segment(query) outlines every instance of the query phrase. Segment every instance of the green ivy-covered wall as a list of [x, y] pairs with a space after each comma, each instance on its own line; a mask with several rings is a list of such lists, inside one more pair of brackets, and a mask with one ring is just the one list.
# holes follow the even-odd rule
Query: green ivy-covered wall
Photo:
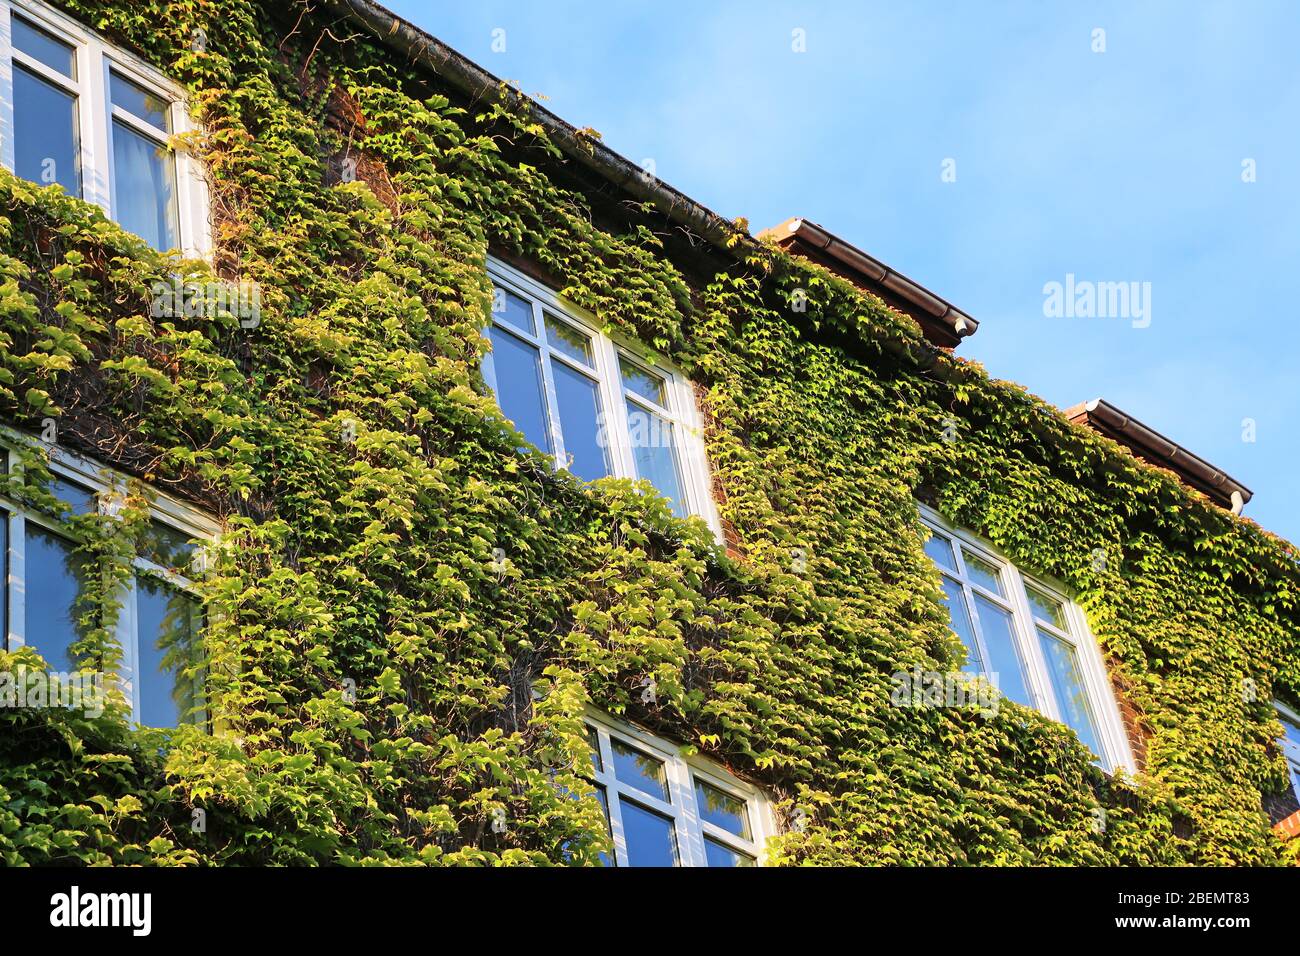
[[[189, 144], [211, 173], [215, 254], [210, 264], [164, 259], [82, 202], [0, 173], [0, 418], [32, 434], [53, 416], [63, 445], [141, 479], [140, 499], [120, 517], [75, 516], [87, 560], [121, 564], [153, 486], [203, 506], [225, 526], [202, 590], [207, 610], [204, 674], [216, 732], [133, 730], [119, 707], [94, 720], [68, 709], [0, 709], [0, 862], [15, 863], [288, 864], [333, 863], [593, 864], [606, 839], [595, 800], [574, 800], [588, 756], [580, 716], [588, 703], [699, 750], [770, 793], [784, 826], [767, 850], [773, 864], [1279, 864], [1295, 858], [1272, 832], [1260, 800], [1287, 787], [1270, 698], [1300, 696], [1300, 577], [1294, 548], [1220, 509], [975, 364], [932, 351], [909, 321], [822, 270], [745, 239], [690, 255], [659, 214], [575, 173], [522, 106], [472, 105], [358, 29], [298, 5], [219, 0], [77, 2], [59, 6], [185, 84], [202, 131]], [[711, 421], [707, 449], [739, 547], [729, 557], [699, 520], [677, 521], [664, 502], [619, 479], [586, 486], [523, 454], [478, 373], [491, 294], [483, 264], [489, 248], [531, 263], [610, 328], [637, 337], [691, 373]], [[917, 499], [993, 542], [1020, 566], [1072, 588], [1147, 739], [1140, 777], [1105, 777], [1067, 728], [1010, 703], [990, 719], [968, 709], [890, 707], [894, 672], [959, 668], [963, 649], [947, 627], [937, 579], [923, 551]], [[262, 321], [246, 329], [233, 316], [151, 319], [150, 286], [176, 272], [258, 283]], [[86, 666], [113, 667], [111, 573], [86, 596]], [[37, 481], [4, 492], [53, 508]], [[0, 655], [1, 667], [40, 664], [31, 649]], [[342, 157], [358, 159], [357, 181], [338, 176]], [[637, 686], [654, 679], [658, 701], [643, 705]]]

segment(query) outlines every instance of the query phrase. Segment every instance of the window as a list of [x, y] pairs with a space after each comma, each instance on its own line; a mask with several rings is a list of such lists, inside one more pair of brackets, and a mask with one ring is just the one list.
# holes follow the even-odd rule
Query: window
[[1300, 801], [1300, 714], [1278, 701], [1277, 706], [1279, 718], [1283, 726], [1284, 732], [1281, 745], [1289, 766], [1297, 800]]
[[172, 148], [171, 136], [191, 129], [181, 90], [155, 70], [37, 0], [0, 0], [0, 132], [0, 158], [16, 175], [41, 185], [59, 184], [68, 194], [99, 204], [112, 219], [160, 251], [177, 248], [194, 257], [206, 253], [206, 193], [194, 159]]
[[[116, 637], [123, 650], [118, 680], [132, 707], [133, 720], [146, 726], [169, 727], [204, 718], [201, 681], [183, 675], [199, 660], [203, 611], [190, 582], [196, 549], [195, 541], [213, 538], [218, 528], [211, 521], [175, 502], [160, 498], [154, 505], [151, 523], [139, 535], [116, 621]], [[75, 532], [67, 521], [0, 498], [0, 516], [8, 574], [3, 596], [6, 650], [29, 644], [44, 657], [52, 671], [70, 673], [83, 667], [71, 652], [76, 642], [86, 637], [87, 608], [82, 598], [83, 584], [96, 570], [78, 550]], [[55, 449], [51, 455], [51, 493], [77, 514], [102, 512], [112, 507], [113, 496], [124, 492], [124, 483], [90, 463]], [[10, 470], [18, 469], [18, 453], [0, 445], [0, 456]]]
[[1007, 697], [1068, 725], [1107, 768], [1134, 769], [1115, 702], [1108, 684], [1103, 663], [1081, 610], [1053, 587], [1024, 575], [986, 545], [947, 525], [931, 509], [922, 508], [922, 518], [932, 533], [923, 546], [938, 570], [952, 629], [968, 650], [965, 671], [987, 677]]
[[749, 867], [761, 864], [762, 847], [768, 833], [768, 809], [761, 792], [702, 758], [683, 758], [671, 744], [628, 726], [592, 716], [588, 724], [592, 753], [592, 774], [598, 800], [605, 810], [615, 851], [614, 866], [682, 866]]
[[494, 261], [489, 266], [494, 284], [493, 318], [487, 333], [493, 349], [484, 362], [484, 375], [503, 412], [530, 443], [554, 458], [558, 466], [586, 481], [611, 476], [648, 480], [671, 504], [676, 515], [698, 514], [718, 531], [701, 434], [689, 381], [670, 367], [650, 364], [637, 352], [599, 332], [597, 324], [515, 270]]

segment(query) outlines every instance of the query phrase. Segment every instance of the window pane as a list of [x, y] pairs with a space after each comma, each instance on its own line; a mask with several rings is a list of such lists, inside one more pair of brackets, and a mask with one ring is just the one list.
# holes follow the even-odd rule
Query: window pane
[[666, 395], [663, 377], [654, 374], [620, 357], [620, 368], [624, 386], [633, 393], [654, 402], [662, 407], [666, 406]]
[[25, 572], [26, 642], [40, 652], [52, 670], [69, 672], [79, 669], [67, 650], [86, 635], [78, 625], [78, 619], [84, 610], [78, 599], [87, 573], [86, 560], [75, 552], [73, 544], [28, 520], [25, 526]]
[[1026, 584], [1026, 594], [1033, 616], [1055, 626], [1060, 629], [1066, 630], [1066, 625], [1062, 603], [1053, 597], [1034, 587]]
[[140, 703], [140, 724], [153, 727], [172, 727], [203, 717], [193, 711], [201, 704], [198, 678], [185, 676], [183, 671], [199, 661], [199, 612], [197, 599], [148, 575], [136, 575], [136, 603], [139, 657], [135, 680], [137, 697]]
[[988, 673], [996, 676], [997, 686], [1006, 697], [1024, 705], [1032, 706], [1027, 687], [1020, 658], [1016, 648], [1011, 614], [982, 596], [976, 595], [975, 600], [982, 635], [989, 659], [986, 663]]
[[1080, 739], [1094, 754], [1100, 757], [1102, 753], [1076, 650], [1074, 647], [1041, 629], [1037, 629], [1052, 685], [1061, 713], [1061, 719], [1076, 732]]
[[1283, 746], [1291, 760], [1300, 762], [1300, 725], [1284, 714], [1279, 713], [1279, 718], [1284, 729]]
[[930, 536], [925, 542], [924, 546], [926, 554], [941, 568], [951, 571], [956, 572], [957, 570], [951, 544], [949, 540], [942, 536], [932, 532]]
[[56, 474], [52, 475], [45, 489], [58, 500], [67, 505], [73, 514], [90, 514], [98, 512], [98, 500], [94, 491], [84, 486]]
[[963, 670], [977, 674], [985, 673], [975, 637], [963, 589], [957, 582], [943, 575], [942, 582], [944, 601], [949, 613], [951, 627], [968, 651], [967, 663]]
[[746, 802], [697, 778], [695, 784], [698, 811], [700, 818], [745, 839], [750, 839], [751, 835]]
[[114, 200], [115, 219], [124, 229], [141, 237], [157, 250], [164, 251], [177, 247], [178, 219], [176, 199], [174, 158], [168, 147], [140, 134], [116, 119], [112, 124]]
[[113, 71], [110, 75], [110, 94], [113, 105], [123, 109], [165, 133], [170, 133], [169, 101], [147, 90]]
[[557, 361], [552, 363], [556, 396], [565, 450], [570, 460], [565, 464], [573, 474], [585, 480], [593, 480], [609, 475], [609, 465], [605, 447], [606, 443], [597, 384], [586, 376]]
[[557, 351], [590, 367], [594, 365], [591, 353], [590, 337], [569, 324], [546, 313], [545, 318], [548, 342]]
[[965, 562], [969, 578], [975, 583], [1000, 596], [1004, 596], [998, 568], [992, 564], [963, 549], [963, 558]]
[[137, 536], [137, 555], [157, 565], [175, 571], [188, 571], [196, 547], [188, 535], [160, 521], [154, 520], [141, 528]]
[[676, 838], [673, 822], [669, 819], [622, 798], [619, 803], [629, 863], [632, 867], [670, 867], [678, 865], [678, 856]]
[[536, 334], [531, 303], [497, 285], [494, 289], [493, 308], [493, 319], [502, 322], [524, 331], [530, 335]]
[[732, 849], [707, 837], [704, 839], [706, 854], [706, 866], [711, 867], [752, 867], [756, 865], [755, 859], [748, 855]]
[[1284, 735], [1282, 741], [1282, 746], [1289, 763], [1297, 799], [1300, 799], [1300, 725], [1284, 714], [1278, 713], [1284, 729]]
[[494, 328], [489, 333], [493, 348], [492, 356], [497, 388], [496, 397], [503, 412], [528, 441], [549, 454], [554, 454], [547, 423], [543, 382], [538, 349], [509, 334]]
[[76, 79], [75, 50], [73, 46], [64, 42], [42, 29], [15, 15], [11, 20], [12, 28], [12, 43], [15, 48], [70, 79]]
[[616, 738], [610, 737], [615, 777], [620, 781], [666, 801], [670, 801], [663, 761], [631, 747]]
[[637, 477], [649, 481], [671, 503], [673, 512], [680, 517], [686, 516], [683, 494], [675, 447], [672, 423], [628, 400], [627, 405], [630, 444], [632, 448]]
[[81, 193], [80, 157], [76, 97], [56, 87], [16, 64], [13, 69], [14, 89], [14, 128], [15, 172], [19, 177], [43, 186], [58, 182], [68, 194], [79, 197]]

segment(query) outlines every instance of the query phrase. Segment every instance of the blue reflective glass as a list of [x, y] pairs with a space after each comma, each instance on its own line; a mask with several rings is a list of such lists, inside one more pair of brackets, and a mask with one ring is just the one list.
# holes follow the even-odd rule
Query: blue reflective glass
[[13, 69], [15, 174], [20, 177], [43, 186], [57, 183], [70, 195], [81, 196], [80, 150], [77, 123], [77, 98], [15, 64]]
[[594, 480], [609, 475], [609, 463], [598, 389], [594, 381], [559, 361], [553, 361], [552, 365], [557, 403], [565, 451], [569, 459], [567, 467], [575, 475], [586, 480]]
[[55, 71], [70, 79], [76, 79], [75, 50], [73, 46], [57, 38], [48, 32], [18, 16], [11, 18], [11, 34], [13, 47]]
[[999, 569], [994, 565], [982, 559], [963, 549], [963, 555], [968, 575], [974, 583], [1000, 596], [1004, 596]]
[[663, 761], [625, 744], [615, 738], [610, 739], [614, 773], [617, 779], [665, 801], [670, 801], [665, 770]]
[[747, 808], [744, 801], [696, 778], [695, 785], [697, 807], [701, 820], [710, 823], [747, 840], [751, 837]]
[[26, 522], [24, 579], [25, 593], [25, 641], [43, 655], [51, 670], [70, 672], [78, 668], [68, 649], [86, 635], [78, 620], [85, 609], [79, 600], [87, 570], [84, 558], [76, 553], [72, 543], [30, 521]]
[[139, 657], [136, 675], [137, 694], [140, 707], [140, 723], [152, 727], [174, 727], [202, 716], [194, 712], [200, 704], [198, 679], [183, 672], [197, 664], [199, 651], [199, 610], [195, 598], [148, 575], [138, 575], [136, 579], [136, 611]]
[[662, 407], [666, 405], [666, 396], [663, 378], [648, 371], [635, 364], [624, 359], [620, 358], [620, 371], [625, 388], [630, 392], [652, 401]]
[[567, 323], [547, 313], [545, 319], [548, 341], [554, 349], [588, 367], [594, 366], [591, 352], [590, 337]]
[[975, 600], [982, 636], [989, 658], [986, 664], [990, 675], [1004, 696], [1027, 706], [1033, 706], [1028, 692], [1021, 661], [1015, 643], [1012, 614], [977, 594]]
[[114, 120], [112, 126], [113, 151], [114, 219], [126, 230], [142, 238], [158, 251], [165, 251], [179, 246], [174, 157], [168, 147], [138, 132], [119, 120]]
[[725, 846], [718, 842], [706, 837], [704, 841], [706, 854], [706, 866], [711, 867], [752, 867], [757, 864], [753, 857]]
[[932, 532], [925, 542], [924, 548], [928, 556], [940, 567], [949, 571], [956, 572], [957, 570], [950, 540]]
[[[612, 833], [609, 822], [608, 798], [604, 786], [597, 786], [596, 793], [597, 800], [601, 807], [604, 814], [607, 834]], [[615, 866], [616, 862], [610, 853], [602, 852], [599, 855], [599, 859], [602, 866], [609, 867]]]
[[671, 504], [673, 512], [682, 518], [687, 515], [677, 459], [672, 423], [628, 400], [627, 405], [629, 436], [638, 478], [648, 480]]
[[495, 286], [492, 309], [494, 319], [513, 326], [531, 335], [536, 335], [532, 306], [530, 302], [499, 286]]
[[137, 555], [161, 567], [180, 572], [188, 570], [192, 562], [196, 546], [188, 535], [160, 521], [152, 520], [137, 531], [136, 546]]
[[635, 867], [670, 867], [678, 865], [678, 853], [675, 829], [671, 820], [622, 798], [619, 803], [629, 865]]
[[943, 575], [942, 584], [945, 605], [949, 611], [950, 625], [967, 650], [967, 663], [963, 669], [971, 673], [983, 674], [983, 667], [966, 603], [963, 588], [955, 581]]
[[46, 487], [49, 493], [61, 502], [67, 505], [71, 513], [81, 515], [95, 513], [98, 509], [97, 497], [94, 491], [59, 475], [53, 475]]
[[163, 132], [170, 132], [170, 104], [166, 99], [162, 98], [115, 72], [110, 73], [110, 95], [113, 105], [121, 108]]
[[497, 401], [502, 411], [528, 441], [548, 454], [554, 454], [547, 423], [543, 381], [538, 349], [495, 327], [488, 332], [493, 348], [492, 355]]
[[1056, 699], [1061, 712], [1061, 719], [1076, 732], [1082, 742], [1096, 755], [1100, 757], [1102, 753], [1081, 670], [1076, 648], [1039, 628], [1038, 633]]

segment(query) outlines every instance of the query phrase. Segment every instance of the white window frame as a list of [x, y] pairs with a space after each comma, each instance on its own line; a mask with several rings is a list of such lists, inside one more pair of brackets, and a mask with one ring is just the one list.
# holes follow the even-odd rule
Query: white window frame
[[[690, 379], [670, 363], [658, 358], [651, 362], [646, 348], [622, 336], [606, 333], [594, 316], [577, 306], [559, 298], [553, 291], [507, 264], [489, 256], [486, 267], [492, 282], [532, 303], [534, 336], [508, 323], [492, 320], [501, 330], [540, 350], [549, 434], [554, 445], [557, 470], [563, 465], [565, 453], [551, 363], [560, 362], [596, 380], [605, 423], [612, 476], [636, 480], [636, 468], [629, 430], [625, 397], [671, 423], [686, 512], [703, 518], [718, 540], [722, 539], [721, 524], [713, 496], [702, 422]], [[545, 337], [544, 311], [590, 337], [595, 367], [583, 367], [550, 344]], [[664, 379], [667, 404], [662, 406], [640, 396], [625, 391], [619, 366], [620, 357]], [[483, 360], [483, 376], [494, 394], [497, 390], [493, 355], [488, 351]]]
[[[45, 444], [5, 426], [0, 426], [0, 455], [4, 455], [9, 473], [21, 476], [20, 445], [45, 450], [50, 473], [85, 488], [94, 494], [99, 514], [109, 514], [129, 491], [127, 477], [65, 449]], [[11, 651], [27, 643], [25, 607], [25, 528], [29, 521], [75, 544], [75, 537], [58, 520], [0, 495], [0, 520], [8, 521], [5, 591], [0, 597], [4, 601], [7, 648]], [[139, 697], [134, 690], [139, 661], [136, 572], [145, 572], [194, 597], [194, 580], [139, 556], [132, 560], [132, 573], [126, 580], [113, 635], [122, 651], [120, 663], [114, 674], [119, 687], [131, 705], [131, 718], [138, 723], [142, 714]], [[221, 525], [196, 509], [152, 488], [149, 517], [201, 543], [217, 541]]]
[[[626, 868], [629, 864], [619, 801], [626, 799], [672, 820], [678, 848], [678, 866], [707, 867], [705, 836], [754, 858], [756, 867], [765, 865], [767, 839], [775, 834], [770, 802], [761, 789], [737, 778], [716, 762], [700, 755], [685, 757], [672, 742], [588, 707], [584, 720], [597, 734], [602, 770], [592, 767], [592, 780], [604, 788], [616, 866]], [[616, 778], [610, 741], [612, 737], [663, 761], [670, 800], [666, 802]], [[694, 782], [696, 778], [746, 803], [752, 839], [746, 840], [701, 818], [697, 805]]]
[[[1280, 746], [1287, 761], [1296, 798], [1300, 802], [1300, 744], [1294, 743], [1284, 734], [1279, 742]], [[1285, 721], [1300, 729], [1300, 714], [1280, 701], [1274, 701], [1276, 709]]]
[[[118, 118], [157, 143], [172, 145], [174, 138], [194, 131], [183, 89], [140, 58], [120, 49], [66, 15], [37, 0], [0, 0], [0, 162], [11, 171], [15, 170], [13, 68], [14, 61], [64, 90], [76, 94], [83, 199], [101, 206], [107, 217], [116, 221], [113, 176], [112, 119]], [[201, 163], [180, 144], [173, 149], [179, 248], [184, 256], [204, 259], [211, 251], [208, 190]], [[74, 48], [77, 80], [71, 80], [12, 47], [12, 16], [16, 13]], [[169, 103], [170, 135], [112, 105], [108, 80], [113, 70]]]
[[[960, 582], [966, 609], [986, 669], [989, 662], [983, 647], [982, 629], [973, 597], [975, 593], [1011, 613], [1015, 649], [1025, 667], [1025, 684], [1035, 710], [1064, 724], [1036, 631], [1038, 627], [1075, 648], [1085, 689], [1093, 714], [1099, 744], [1104, 752], [1098, 755], [1106, 769], [1124, 768], [1130, 774], [1136, 773], [1136, 765], [1100, 649], [1090, 630], [1084, 611], [1070, 598], [1065, 587], [1039, 576], [1025, 574], [988, 542], [946, 521], [939, 513], [924, 505], [918, 505], [923, 524], [961, 546], [953, 549], [959, 573], [941, 572]], [[966, 573], [961, 547], [998, 568], [1006, 597], [983, 588]], [[1027, 585], [1060, 602], [1067, 626], [1064, 630], [1034, 616], [1025, 589]]]

